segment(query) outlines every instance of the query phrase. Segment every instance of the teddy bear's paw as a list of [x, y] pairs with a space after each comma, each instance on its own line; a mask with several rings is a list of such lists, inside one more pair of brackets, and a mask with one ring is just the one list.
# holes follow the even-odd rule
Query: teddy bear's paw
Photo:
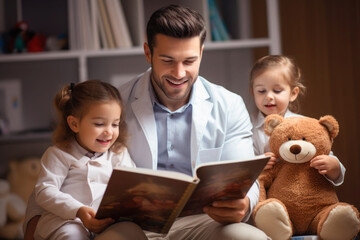
[[259, 208], [256, 214], [254, 219], [256, 226], [267, 234], [273, 240], [285, 240], [289, 239], [292, 235], [292, 228], [287, 211], [284, 206], [280, 203], [276, 201], [271, 201], [264, 205]]
[[350, 240], [357, 235], [360, 229], [360, 222], [358, 218], [357, 214], [350, 205], [339, 205], [332, 209], [327, 218], [323, 224], [319, 236], [324, 240]]

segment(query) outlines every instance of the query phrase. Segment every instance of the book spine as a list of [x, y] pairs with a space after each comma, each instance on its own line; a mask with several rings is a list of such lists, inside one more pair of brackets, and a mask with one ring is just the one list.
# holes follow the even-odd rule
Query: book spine
[[184, 192], [177, 205], [170, 215], [168, 220], [164, 226], [161, 232], [162, 233], [167, 233], [175, 220], [179, 215], [187, 202], [195, 189], [198, 183], [198, 181], [196, 182], [190, 182], [188, 186]]
[[226, 28], [225, 24], [222, 19], [218, 8], [216, 3], [215, 0], [208, 0], [208, 4], [209, 12], [211, 27], [211, 31], [215, 31], [214, 32], [212, 35], [214, 41], [225, 41], [230, 40], [230, 38]]
[[109, 48], [115, 48], [114, 37], [113, 39], [112, 31], [110, 26], [110, 22], [109, 21], [107, 12], [105, 3], [104, 1], [106, 0], [98, 0], [98, 4], [100, 11], [100, 13], [102, 18], [102, 22], [104, 26]]

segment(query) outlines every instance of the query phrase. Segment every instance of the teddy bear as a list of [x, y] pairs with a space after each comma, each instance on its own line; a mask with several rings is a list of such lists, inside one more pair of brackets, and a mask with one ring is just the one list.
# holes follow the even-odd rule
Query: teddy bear
[[33, 157], [22, 159], [14, 159], [9, 162], [9, 171], [6, 179], [0, 179], [0, 238], [11, 239], [15, 239], [22, 238], [23, 236], [22, 226], [25, 215], [27, 203], [29, 197], [35, 185], [40, 169], [40, 158]]
[[316, 234], [321, 240], [351, 240], [357, 235], [360, 229], [359, 211], [353, 206], [347, 203], [339, 202], [334, 186], [314, 168], [310, 166], [310, 160], [319, 155], [326, 155], [330, 153], [333, 142], [339, 131], [339, 125], [335, 118], [329, 115], [317, 119], [306, 117], [292, 117], [284, 118], [276, 113], [265, 117], [264, 130], [269, 137], [269, 146], [271, 150], [279, 159], [272, 169], [263, 170], [258, 179], [260, 186], [259, 202], [254, 209], [253, 216], [254, 224], [274, 240], [289, 240], [293, 235]]

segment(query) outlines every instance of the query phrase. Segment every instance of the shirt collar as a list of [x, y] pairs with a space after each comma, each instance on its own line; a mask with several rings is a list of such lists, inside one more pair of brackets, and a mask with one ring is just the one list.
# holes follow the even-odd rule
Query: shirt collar
[[88, 151], [81, 146], [80, 145], [75, 139], [74, 141], [74, 145], [73, 145], [76, 150], [83, 156], [85, 156], [89, 158], [91, 159], [89, 160], [93, 160], [97, 158], [102, 156], [105, 153], [99, 152], [92, 153]]
[[263, 127], [265, 118], [261, 111], [258, 111], [258, 112], [255, 118], [254, 124], [253, 124], [255, 128], [259, 128]]
[[[254, 124], [253, 124], [255, 128], [259, 128], [263, 127], [265, 119], [265, 118], [261, 111], [258, 111], [258, 112], [255, 118]], [[294, 116], [298, 115], [293, 113], [289, 110], [287, 110], [284, 115], [284, 119], [285, 118], [292, 116]]]

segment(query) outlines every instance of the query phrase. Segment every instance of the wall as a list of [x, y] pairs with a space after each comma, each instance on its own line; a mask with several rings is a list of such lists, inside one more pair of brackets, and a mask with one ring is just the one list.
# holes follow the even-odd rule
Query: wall
[[[353, 204], [360, 210], [360, 150], [360, 127], [359, 123], [360, 115], [360, 36], [360, 1], [356, 0], [339, 1], [335, 0], [279, 0], [282, 42], [283, 54], [294, 57], [301, 68], [307, 89], [307, 93], [302, 102], [302, 114], [316, 118], [331, 113], [340, 123], [340, 132], [333, 145], [333, 150], [347, 169], [344, 184], [336, 189], [341, 200]], [[257, 30], [254, 34], [263, 34], [265, 27], [259, 24]], [[259, 50], [256, 57], [264, 54]], [[258, 0], [256, 0], [254, 7], [256, 7]]]

